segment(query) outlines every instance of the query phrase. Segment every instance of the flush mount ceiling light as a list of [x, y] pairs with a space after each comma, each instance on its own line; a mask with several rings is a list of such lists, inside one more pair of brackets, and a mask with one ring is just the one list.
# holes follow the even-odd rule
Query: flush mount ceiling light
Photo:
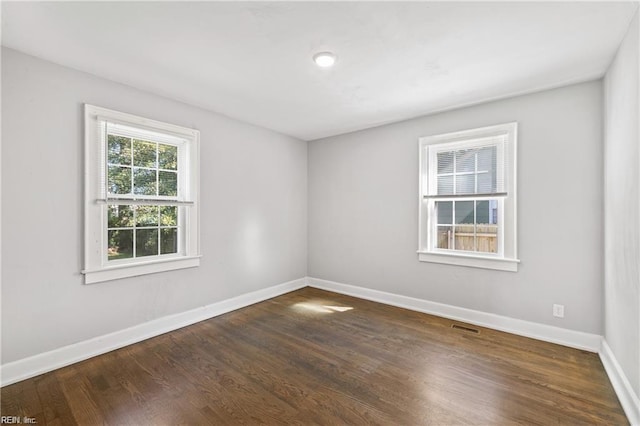
[[319, 52], [312, 57], [314, 61], [319, 67], [324, 68], [329, 68], [333, 66], [336, 60], [336, 55], [331, 52]]

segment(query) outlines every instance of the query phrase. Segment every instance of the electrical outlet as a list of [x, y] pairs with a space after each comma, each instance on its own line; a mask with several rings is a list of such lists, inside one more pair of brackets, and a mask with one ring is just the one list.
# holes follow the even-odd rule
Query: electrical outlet
[[556, 304], [554, 304], [553, 307], [553, 316], [556, 317], [563, 318], [564, 316], [564, 305]]

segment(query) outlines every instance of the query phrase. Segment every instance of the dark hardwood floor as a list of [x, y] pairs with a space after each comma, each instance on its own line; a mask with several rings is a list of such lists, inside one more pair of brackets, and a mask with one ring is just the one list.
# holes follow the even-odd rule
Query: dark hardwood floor
[[342, 424], [439, 425], [470, 424], [489, 425], [512, 424], [566, 425], [589, 424], [628, 424], [597, 354], [586, 352], [473, 326], [480, 333], [452, 328], [453, 321], [315, 289], [306, 288], [30, 379], [1, 389], [1, 415], [35, 417], [38, 425], [272, 424]]

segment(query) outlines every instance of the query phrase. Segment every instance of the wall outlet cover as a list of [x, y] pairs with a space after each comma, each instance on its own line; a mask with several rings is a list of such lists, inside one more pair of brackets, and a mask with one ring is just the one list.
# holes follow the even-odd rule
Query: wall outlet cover
[[564, 305], [554, 304], [553, 307], [553, 316], [556, 317], [563, 318], [564, 316]]

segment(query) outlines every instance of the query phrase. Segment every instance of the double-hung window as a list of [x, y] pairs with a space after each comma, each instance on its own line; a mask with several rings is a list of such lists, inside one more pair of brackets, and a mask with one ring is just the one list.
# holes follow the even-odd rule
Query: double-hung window
[[517, 271], [516, 208], [516, 149], [517, 123], [510, 123], [489, 127], [420, 138], [419, 144], [420, 154], [419, 235], [419, 260], [424, 261], [511, 271]]
[[199, 188], [199, 131], [90, 105], [85, 105], [85, 270], [85, 283], [91, 283], [132, 276], [198, 266], [199, 262], [198, 198]]

